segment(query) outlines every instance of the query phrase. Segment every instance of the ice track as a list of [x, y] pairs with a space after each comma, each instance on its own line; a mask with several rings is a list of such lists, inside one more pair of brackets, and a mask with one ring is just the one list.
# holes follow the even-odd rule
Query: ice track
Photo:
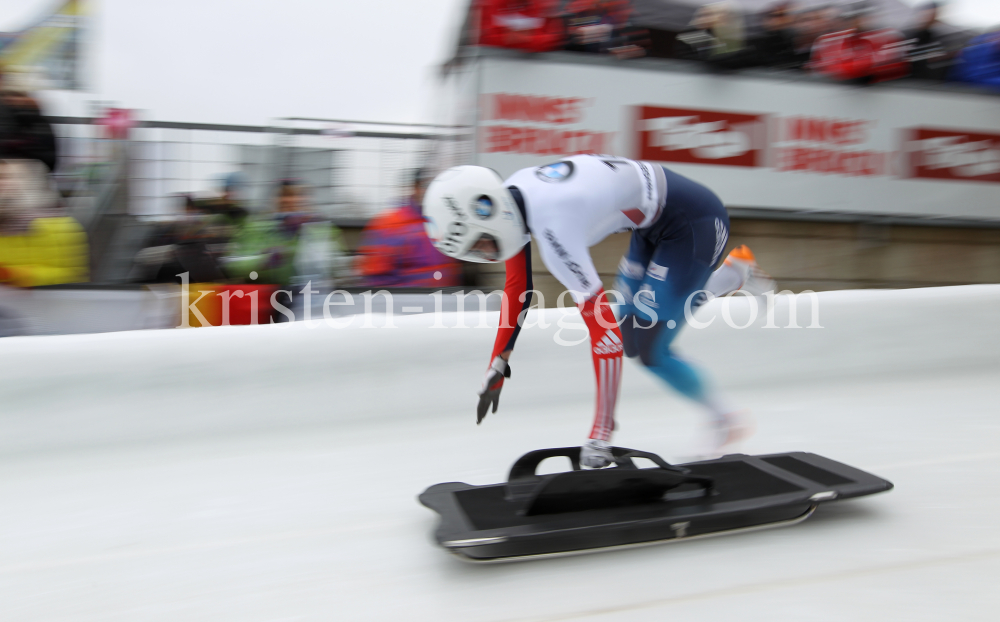
[[[558, 326], [523, 331], [498, 413], [475, 426], [474, 397], [494, 335], [488, 329], [432, 329], [430, 316], [395, 318], [396, 329], [262, 326], [0, 339], [0, 619], [7, 621], [260, 620], [509, 621], [744, 620], [995, 620], [1000, 602], [1000, 528], [1000, 285], [883, 292], [837, 292], [820, 295], [820, 329], [763, 329], [763, 317], [745, 331], [728, 328], [720, 316], [707, 330], [687, 330], [678, 343], [686, 354], [707, 367], [733, 400], [755, 412], [759, 432], [744, 449], [751, 453], [806, 449], [878, 474], [897, 485], [889, 494], [830, 505], [799, 527], [614, 553], [486, 567], [465, 565], [431, 544], [435, 515], [414, 500], [427, 485], [443, 481], [500, 482], [514, 458], [533, 448], [578, 444], [590, 428], [593, 372], [587, 346], [561, 347], [552, 341]], [[626, 366], [616, 444], [650, 450], [677, 461], [690, 451], [697, 433], [698, 414], [629, 361]], [[787, 324], [787, 299], [779, 301], [777, 325]], [[732, 318], [745, 322], [746, 301], [737, 301]], [[810, 324], [807, 305], [798, 311], [799, 325]], [[584, 332], [570, 329], [563, 335], [578, 340]], [[531, 318], [555, 321], [558, 311]]]

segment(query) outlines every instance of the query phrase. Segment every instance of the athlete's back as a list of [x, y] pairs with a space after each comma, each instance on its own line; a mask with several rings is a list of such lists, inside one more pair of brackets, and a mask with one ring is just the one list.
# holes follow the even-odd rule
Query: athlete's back
[[650, 226], [659, 216], [666, 194], [666, 182], [662, 168], [653, 164], [605, 155], [580, 155], [538, 168], [527, 168], [514, 173], [505, 184], [519, 191], [524, 200], [528, 226], [548, 269], [572, 292], [575, 300], [580, 303], [598, 291], [602, 285], [588, 249], [612, 233]]

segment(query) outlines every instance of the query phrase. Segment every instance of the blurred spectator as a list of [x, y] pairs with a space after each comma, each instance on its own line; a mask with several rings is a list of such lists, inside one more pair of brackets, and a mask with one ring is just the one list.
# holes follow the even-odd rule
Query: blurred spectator
[[562, 22], [557, 15], [557, 2], [553, 0], [476, 0], [475, 7], [478, 13], [479, 36], [477, 40], [480, 45], [510, 48], [531, 52], [542, 52], [562, 49], [565, 40]]
[[565, 49], [571, 51], [598, 53], [606, 52], [609, 47], [614, 34], [615, 26], [612, 14], [606, 4], [600, 0], [571, 0], [564, 10], [567, 34], [567, 43]]
[[939, 2], [930, 2], [918, 8], [916, 26], [905, 34], [909, 45], [908, 58], [911, 63], [911, 74], [914, 78], [934, 80], [945, 80], [955, 56], [961, 47], [963, 37], [957, 30], [939, 21]]
[[836, 8], [828, 6], [815, 6], [806, 8], [799, 12], [795, 19], [795, 65], [800, 68], [805, 67], [809, 61], [816, 43], [821, 36], [840, 30], [838, 23], [839, 16]]
[[220, 216], [228, 225], [237, 226], [248, 216], [248, 212], [240, 203], [239, 194], [243, 186], [243, 180], [239, 173], [234, 172], [222, 177], [222, 186], [220, 194], [206, 201], [201, 202], [198, 207], [209, 214]]
[[753, 49], [757, 65], [787, 68], [797, 66], [795, 34], [793, 27], [792, 2], [782, 1], [768, 9], [762, 18], [762, 32], [752, 39], [751, 45]]
[[5, 73], [0, 69], [0, 284], [29, 287], [88, 281], [89, 259], [86, 236], [78, 222], [55, 211], [59, 204], [59, 197], [52, 187], [49, 174], [56, 166], [56, 145], [51, 126], [42, 116], [37, 103], [30, 95], [31, 89], [24, 74]]
[[243, 179], [239, 173], [234, 172], [221, 177], [221, 193], [209, 199], [199, 201], [187, 199], [185, 205], [185, 217], [179, 224], [179, 242], [175, 250], [177, 259], [185, 271], [189, 271], [191, 282], [221, 281], [224, 277], [222, 266], [227, 247], [243, 230], [247, 223], [249, 211], [241, 205], [240, 193], [243, 187]]
[[278, 214], [303, 214], [309, 212], [308, 202], [305, 190], [296, 180], [286, 179], [280, 182], [278, 188], [278, 195], [276, 201]]
[[745, 29], [743, 15], [739, 8], [734, 2], [728, 0], [704, 6], [707, 11], [704, 17], [704, 27], [711, 32], [716, 42], [712, 51], [712, 55], [722, 55], [737, 52], [743, 49], [745, 45]]
[[749, 39], [744, 46], [725, 52], [710, 54], [703, 59], [714, 67], [725, 69], [741, 69], [749, 67], [765, 66], [784, 68], [796, 67], [794, 33], [792, 29], [791, 2], [781, 1], [761, 15], [761, 28], [759, 33]]
[[812, 70], [838, 80], [866, 84], [901, 78], [909, 73], [908, 63], [905, 58], [903, 41], [897, 32], [887, 29], [869, 29], [868, 24], [872, 11], [864, 2], [848, 6], [844, 16], [848, 29], [821, 36], [817, 42], [809, 65]]
[[680, 57], [706, 60], [739, 52], [744, 48], [745, 40], [743, 17], [736, 5], [730, 1], [724, 1], [703, 6], [697, 10], [691, 22], [689, 31], [679, 34], [677, 38], [681, 46]]
[[422, 169], [415, 172], [411, 187], [412, 191], [407, 203], [398, 208], [384, 212], [371, 220], [364, 231], [356, 263], [356, 270], [361, 276], [365, 287], [444, 287], [460, 285], [460, 267], [456, 261], [442, 254], [434, 248], [426, 234], [421, 206], [424, 192], [429, 179]]
[[566, 23], [567, 43], [565, 49], [571, 51], [611, 54], [620, 58], [633, 58], [643, 56], [646, 52], [640, 44], [646, 31], [631, 26], [629, 19], [632, 9], [629, 0], [571, 0], [564, 9], [564, 18]]
[[137, 253], [130, 277], [132, 281], [148, 283], [179, 282], [179, 275], [186, 272], [190, 283], [208, 283], [224, 281], [224, 276], [218, 264], [218, 259], [212, 251], [221, 247], [228, 241], [229, 227], [218, 222], [218, 217], [211, 216], [189, 195], [179, 195], [177, 199], [183, 202], [183, 213], [177, 220], [161, 225], [155, 230], [146, 246]]
[[88, 280], [89, 258], [86, 235], [76, 220], [53, 211], [56, 200], [50, 187], [44, 165], [36, 160], [0, 160], [0, 284], [27, 287], [84, 282]]
[[960, 54], [951, 75], [954, 80], [971, 84], [1000, 89], [1000, 30], [975, 37]]
[[[287, 286], [299, 281], [327, 281], [339, 265], [334, 265], [342, 253], [340, 242], [340, 230], [311, 210], [303, 186], [293, 180], [283, 180], [279, 185], [276, 213], [246, 218], [233, 236], [224, 260], [225, 271], [231, 280], [248, 283], [252, 281]], [[257, 279], [249, 278], [252, 271], [257, 273]]]
[[306, 187], [295, 180], [283, 180], [279, 186], [276, 217], [281, 234], [286, 238], [292, 258], [295, 278], [301, 281], [310, 280], [333, 281], [341, 283], [347, 279], [350, 269], [349, 263], [345, 255], [341, 231], [331, 222], [314, 211], [309, 201]]
[[43, 116], [37, 102], [31, 95], [31, 85], [26, 74], [15, 72], [7, 73], [0, 67], [0, 159], [13, 159], [36, 160], [44, 164], [49, 172], [55, 170], [57, 159], [56, 139], [51, 125]]

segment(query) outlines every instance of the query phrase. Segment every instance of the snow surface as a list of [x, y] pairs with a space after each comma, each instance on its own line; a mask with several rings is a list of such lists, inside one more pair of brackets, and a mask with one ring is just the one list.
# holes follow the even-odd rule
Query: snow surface
[[[785, 529], [579, 557], [492, 566], [466, 565], [432, 544], [436, 515], [415, 501], [422, 489], [441, 481], [501, 482], [514, 458], [533, 448], [579, 444], [589, 429], [592, 411], [592, 366], [586, 346], [562, 347], [553, 341], [562, 320], [566, 339], [584, 337], [575, 312], [551, 310], [528, 318], [552, 325], [524, 330], [512, 361], [513, 376], [496, 413], [476, 427], [473, 404], [495, 331], [485, 328], [432, 328], [432, 316], [395, 317], [396, 329], [376, 328], [291, 325], [132, 332], [0, 339], [0, 620], [172, 620], [612, 621], [643, 620], [996, 620], [1000, 555], [1000, 285], [956, 288], [820, 293], [820, 328], [763, 328], [763, 317], [743, 331], [725, 326], [721, 300], [700, 311], [697, 319], [719, 316], [707, 330], [687, 329], [678, 342], [682, 352], [708, 369], [732, 402], [753, 410], [759, 431], [744, 447], [748, 453], [809, 450], [886, 477], [897, 485], [891, 493], [826, 505], [802, 525]], [[629, 360], [625, 368], [616, 444], [654, 451], [675, 462], [691, 454], [701, 421], [699, 413]], [[790, 298], [778, 297], [776, 325], [785, 326]], [[745, 322], [748, 302], [732, 302], [732, 319]], [[465, 325], [496, 318], [467, 313]], [[798, 324], [809, 325], [808, 305], [799, 309]], [[440, 323], [453, 327], [460, 319], [450, 314]]]

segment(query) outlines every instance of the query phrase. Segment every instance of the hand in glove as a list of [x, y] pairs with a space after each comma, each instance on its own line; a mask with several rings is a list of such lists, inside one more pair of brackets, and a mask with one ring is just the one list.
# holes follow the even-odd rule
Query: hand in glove
[[480, 397], [477, 409], [477, 426], [484, 419], [491, 405], [493, 414], [497, 411], [499, 397], [505, 378], [509, 378], [511, 374], [509, 364], [500, 356], [496, 356], [486, 374], [481, 388], [478, 393]]

